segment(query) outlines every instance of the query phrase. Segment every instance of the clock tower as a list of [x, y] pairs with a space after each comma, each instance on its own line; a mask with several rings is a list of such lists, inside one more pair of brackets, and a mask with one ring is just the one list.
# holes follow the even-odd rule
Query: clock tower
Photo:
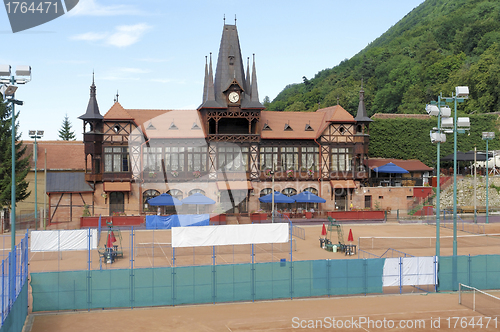
[[255, 64], [255, 55], [253, 59], [252, 73], [250, 73], [250, 58], [247, 58], [247, 69], [245, 74], [243, 58], [241, 52], [237, 29], [236, 25], [224, 24], [215, 73], [215, 78], [213, 78], [212, 63], [212, 54], [205, 65], [205, 77], [202, 103], [198, 109], [202, 117], [209, 141], [242, 142], [258, 142], [260, 138], [257, 125], [260, 119], [260, 112], [265, 108], [259, 101], [257, 85], [257, 78]]

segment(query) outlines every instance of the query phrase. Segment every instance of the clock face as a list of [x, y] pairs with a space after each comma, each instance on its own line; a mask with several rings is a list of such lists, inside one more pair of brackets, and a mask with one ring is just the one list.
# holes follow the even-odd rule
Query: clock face
[[236, 92], [231, 92], [228, 97], [228, 98], [231, 103], [235, 103], [238, 102], [239, 98], [239, 94]]

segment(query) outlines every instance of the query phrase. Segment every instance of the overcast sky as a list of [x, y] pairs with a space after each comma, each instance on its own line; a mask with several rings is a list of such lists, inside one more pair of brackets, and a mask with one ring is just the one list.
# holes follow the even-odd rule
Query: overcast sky
[[110, 109], [118, 90], [120, 102], [125, 109], [196, 109], [201, 103], [204, 74], [205, 56], [212, 52], [215, 61], [217, 57], [225, 14], [227, 24], [234, 24], [235, 14], [243, 58], [255, 55], [260, 100], [269, 95], [271, 101], [288, 84], [301, 82], [303, 76], [311, 78], [320, 70], [333, 67], [356, 54], [420, 4], [423, 0], [374, 0], [248, 1], [87, 0], [80, 0], [78, 5], [68, 13], [52, 21], [22, 32], [12, 33], [6, 11], [0, 8], [0, 35], [3, 45], [0, 57], [0, 64], [32, 66], [32, 81], [17, 90], [16, 99], [24, 101], [25, 105], [16, 109], [20, 111], [20, 129], [23, 140], [29, 140], [28, 129], [45, 130], [44, 140], [56, 140], [66, 113], [78, 140], [82, 139], [83, 124], [77, 117], [86, 112], [93, 70], [97, 89], [97, 98], [102, 115]]

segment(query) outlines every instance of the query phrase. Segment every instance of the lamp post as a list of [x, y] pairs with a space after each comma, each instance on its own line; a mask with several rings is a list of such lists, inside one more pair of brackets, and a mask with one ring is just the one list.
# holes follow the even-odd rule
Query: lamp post
[[37, 206], [37, 139], [39, 139], [43, 136], [44, 132], [43, 130], [30, 130], [29, 133], [30, 138], [34, 138], [34, 150], [35, 170], [35, 190], [34, 188], [35, 194], [35, 230], [37, 230], [38, 215]]
[[495, 135], [494, 132], [482, 132], [482, 139], [486, 141], [486, 223], [489, 223], [489, 202], [488, 198], [489, 186], [488, 182], [489, 178], [489, 171], [488, 167], [489, 167], [488, 163], [489, 159], [488, 148], [488, 141], [494, 139]]
[[274, 223], [275, 215], [275, 205], [274, 198], [275, 194], [274, 196], [275, 186], [275, 175], [274, 162], [273, 164], [271, 173], [272, 177], [272, 208], [272, 216], [271, 214], [272, 223]]
[[[23, 105], [24, 102], [14, 99], [14, 95], [17, 88], [14, 84], [24, 84], [30, 81], [31, 77], [31, 66], [18, 66], [16, 72], [16, 76], [24, 76], [24, 78], [17, 78], [11, 74], [11, 65], [0, 65], [0, 83], [3, 84], [2, 88], [5, 97], [10, 96], [8, 100], [11, 104], [12, 108], [11, 141], [11, 146], [12, 152], [11, 157], [12, 161], [11, 184], [11, 252], [13, 253], [15, 249], [15, 220], [16, 216], [15, 212], [16, 200], [16, 180], [15, 164], [16, 166], [15, 141], [16, 136], [15, 127], [15, 105]], [[9, 86], [5, 84], [13, 84]]]

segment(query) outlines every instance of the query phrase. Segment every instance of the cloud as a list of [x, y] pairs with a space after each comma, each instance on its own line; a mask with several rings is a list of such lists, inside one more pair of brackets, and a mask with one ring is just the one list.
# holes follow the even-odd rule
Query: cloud
[[136, 8], [132, 6], [124, 5], [102, 5], [97, 2], [97, 0], [80, 0], [77, 6], [75, 6], [72, 10], [68, 12], [68, 15], [79, 16], [77, 15], [88, 16], [108, 16], [131, 15], [137, 15], [143, 13]]
[[120, 47], [126, 47], [131, 45], [137, 43], [146, 32], [151, 29], [151, 26], [143, 23], [132, 25], [127, 25], [117, 26], [113, 32], [89, 32], [77, 35], [71, 37], [72, 40], [79, 40], [91, 42], [103, 41], [105, 45]]
[[141, 24], [131, 25], [127, 25], [119, 26], [115, 29], [118, 30], [112, 34], [107, 38], [106, 43], [110, 45], [120, 47], [124, 47], [129, 46], [137, 42], [145, 33], [145, 32], [151, 28], [149, 25], [142, 23]]

